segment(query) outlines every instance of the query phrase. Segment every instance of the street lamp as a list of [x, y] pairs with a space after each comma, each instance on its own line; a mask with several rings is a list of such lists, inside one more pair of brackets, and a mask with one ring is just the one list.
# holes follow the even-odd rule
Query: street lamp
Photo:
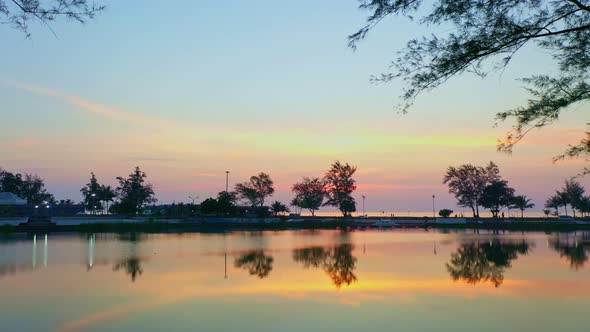
[[363, 218], [366, 214], [365, 213], [365, 202], [366, 196], [364, 195], [362, 195], [363, 205], [362, 209], [363, 211]]
[[437, 217], [435, 215], [435, 196], [433, 193], [432, 198], [432, 204], [433, 218]]
[[194, 196], [196, 197], [189, 196], [189, 200], [190, 199], [192, 200], [191, 211], [194, 216], [195, 213], [195, 200], [199, 198], [199, 196]]
[[228, 192], [228, 180], [230, 171], [225, 171], [226, 175], [226, 182], [225, 191]]
[[96, 210], [95, 201], [96, 193], [92, 193], [94, 194], [91, 194], [92, 199], [91, 204], [92, 209], [91, 214], [95, 214]]

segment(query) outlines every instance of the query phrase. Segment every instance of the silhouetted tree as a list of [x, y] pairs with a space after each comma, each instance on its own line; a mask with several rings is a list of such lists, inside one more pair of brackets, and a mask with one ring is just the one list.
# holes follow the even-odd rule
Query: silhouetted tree
[[108, 214], [109, 210], [109, 203], [114, 201], [117, 195], [114, 189], [110, 186], [108, 186], [102, 185], [100, 189], [100, 200], [105, 203], [105, 210]]
[[519, 195], [514, 197], [513, 198], [510, 207], [512, 208], [519, 209], [521, 212], [521, 218], [524, 218], [524, 210], [531, 208], [532, 208], [536, 205], [525, 195]]
[[235, 267], [247, 269], [250, 275], [255, 275], [262, 279], [268, 276], [272, 269], [272, 264], [274, 260], [272, 256], [268, 256], [264, 254], [263, 250], [254, 250], [247, 253], [236, 259], [234, 263]]
[[102, 209], [101, 186], [98, 182], [94, 173], [92, 171], [91, 176], [89, 183], [87, 183], [85, 187], [81, 188], [80, 192], [82, 193], [83, 199], [84, 204], [87, 210], [92, 211], [93, 214]]
[[[407, 84], [401, 97], [403, 112], [407, 110], [419, 94], [437, 87], [453, 77], [470, 71], [482, 77], [495, 70], [505, 70], [513, 57], [523, 46], [533, 43], [550, 53], [558, 64], [558, 73], [537, 75], [523, 80], [532, 96], [527, 105], [497, 114], [497, 119], [503, 121], [510, 118], [515, 120], [515, 125], [498, 147], [501, 151], [509, 151], [533, 128], [543, 127], [557, 120], [561, 111], [590, 98], [590, 85], [588, 72], [590, 72], [590, 3], [586, 0], [529, 1], [517, 0], [489, 1], [473, 0], [455, 1], [388, 0], [361, 0], [361, 8], [370, 10], [366, 25], [349, 37], [349, 45], [354, 48], [380, 21], [389, 16], [406, 16], [423, 25], [435, 28], [443, 28], [422, 38], [410, 40], [391, 66], [392, 70], [374, 79], [385, 83], [401, 77]], [[590, 135], [586, 134], [586, 138], [578, 145], [567, 150], [564, 157], [590, 156]]]
[[217, 214], [219, 210], [218, 203], [216, 199], [212, 198], [206, 198], [200, 205], [200, 210], [202, 214], [208, 215], [213, 214]]
[[118, 177], [119, 185], [116, 190], [117, 190], [118, 201], [112, 208], [118, 212], [133, 215], [140, 213], [145, 205], [154, 203], [158, 200], [154, 196], [154, 192], [151, 184], [146, 182], [147, 175], [138, 168], [137, 166], [134, 171], [126, 178]]
[[556, 194], [548, 198], [546, 202], [545, 203], [545, 207], [548, 209], [555, 209], [555, 215], [559, 215], [559, 208], [561, 205], [561, 199], [560, 195], [556, 193]]
[[218, 212], [223, 215], [234, 215], [236, 212], [236, 208], [237, 194], [234, 192], [229, 192], [223, 191], [218, 193], [217, 200], [217, 205], [216, 207]]
[[562, 191], [565, 201], [572, 207], [573, 214], [574, 218], [576, 216], [575, 211], [581, 209], [585, 190], [581, 184], [577, 182], [572, 179], [565, 181], [565, 185]]
[[484, 207], [490, 209], [494, 218], [497, 218], [499, 213], [503, 207], [509, 207], [514, 197], [514, 189], [509, 187], [508, 186], [507, 181], [499, 180], [501, 181], [495, 181], [486, 186], [479, 200], [479, 204]]
[[53, 204], [56, 202], [54, 196], [45, 190], [45, 185], [43, 180], [38, 175], [28, 174], [24, 174], [23, 186], [21, 189], [21, 197], [27, 200], [28, 203], [33, 205], [45, 203]]
[[356, 211], [356, 203], [351, 194], [356, 190], [356, 181], [352, 178], [357, 169], [356, 167], [348, 164], [343, 164], [337, 161], [331, 165], [331, 169], [324, 176], [325, 189], [327, 200], [323, 205], [337, 207], [342, 212], [345, 217], [350, 216], [351, 212]]
[[23, 181], [22, 174], [18, 173], [14, 174], [5, 170], [0, 170], [0, 192], [9, 192], [21, 197], [23, 197], [24, 179]]
[[354, 272], [357, 260], [351, 253], [354, 248], [352, 244], [341, 244], [331, 248], [317, 247], [313, 247], [293, 250], [293, 258], [295, 262], [302, 263], [305, 268], [320, 268], [325, 271], [331, 279], [333, 284], [338, 288], [344, 285], [348, 285], [358, 280]]
[[52, 204], [56, 203], [54, 196], [46, 190], [44, 181], [37, 175], [24, 173], [24, 176], [19, 173], [14, 174], [0, 168], [0, 192], [9, 192], [27, 200], [28, 203], [33, 205], [45, 202]]
[[249, 201], [254, 207], [263, 207], [264, 205], [265, 198], [273, 195], [274, 191], [273, 182], [269, 175], [265, 173], [261, 173], [256, 176], [252, 176], [248, 182], [236, 184], [235, 190], [239, 198], [245, 200]]
[[60, 202], [56, 203], [60, 206], [71, 206], [76, 204], [73, 200], [69, 199], [63, 199], [61, 200], [58, 201]]
[[448, 218], [453, 212], [453, 210], [447, 209], [441, 209], [438, 214], [440, 214], [438, 215], [444, 218]]
[[325, 188], [325, 182], [318, 178], [312, 179], [305, 177], [302, 182], [294, 184], [291, 190], [295, 194], [295, 198], [292, 200], [291, 205], [296, 206], [302, 209], [308, 209], [314, 217], [315, 211], [320, 208], [326, 195]]
[[500, 181], [501, 179], [497, 165], [491, 162], [484, 167], [476, 166], [469, 164], [462, 165], [458, 167], [449, 167], [443, 179], [443, 183], [448, 185], [450, 193], [454, 195], [458, 201], [459, 206], [471, 208], [474, 217], [479, 217], [479, 208], [482, 196], [486, 187], [494, 182]]
[[503, 242], [499, 240], [494, 240], [482, 243], [474, 242], [462, 244], [455, 253], [452, 253], [450, 262], [446, 263], [446, 267], [453, 280], [463, 280], [471, 284], [475, 284], [484, 281], [491, 281], [497, 288], [503, 283], [505, 270], [511, 267], [511, 262], [517, 258], [518, 254], [525, 255], [529, 252], [530, 245], [524, 241], [519, 243], [507, 242]]
[[284, 204], [278, 201], [274, 201], [271, 205], [270, 208], [273, 215], [277, 216], [283, 213], [289, 212], [289, 208]]
[[53, 32], [50, 26], [51, 22], [58, 18], [67, 18], [84, 24], [89, 19], [93, 19], [96, 14], [106, 7], [101, 5], [91, 4], [86, 0], [49, 0], [45, 1], [31, 0], [0, 0], [0, 17], [4, 17], [1, 21], [22, 32], [28, 37], [30, 37], [29, 22], [33, 20], [37, 20], [46, 26]]

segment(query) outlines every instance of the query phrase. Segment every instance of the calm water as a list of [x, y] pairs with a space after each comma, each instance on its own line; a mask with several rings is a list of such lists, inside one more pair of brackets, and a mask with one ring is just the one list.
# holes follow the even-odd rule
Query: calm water
[[590, 306], [590, 233], [553, 234], [533, 233], [475, 234], [471, 232], [404, 231], [403, 230], [350, 232], [322, 231], [242, 232], [228, 234], [52, 235], [0, 236], [0, 331], [355, 331], [587, 331]]

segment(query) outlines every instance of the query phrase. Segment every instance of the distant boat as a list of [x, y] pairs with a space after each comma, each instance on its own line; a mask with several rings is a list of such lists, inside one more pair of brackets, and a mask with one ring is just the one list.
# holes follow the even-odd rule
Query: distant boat
[[381, 227], [397, 227], [401, 225], [397, 222], [391, 219], [382, 219], [374, 223], [374, 226]]

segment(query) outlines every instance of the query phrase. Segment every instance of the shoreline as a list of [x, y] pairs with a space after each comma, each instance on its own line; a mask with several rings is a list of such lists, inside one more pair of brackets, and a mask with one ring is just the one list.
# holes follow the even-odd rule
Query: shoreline
[[329, 230], [337, 229], [354, 230], [379, 229], [450, 229], [498, 230], [533, 231], [565, 231], [590, 230], [590, 222], [586, 221], [582, 223], [532, 218], [520, 220], [503, 220], [479, 218], [465, 218], [466, 223], [442, 223], [433, 218], [389, 218], [398, 224], [394, 226], [379, 226], [373, 224], [380, 218], [326, 218], [320, 217], [299, 219], [290, 221], [286, 218], [217, 218], [181, 219], [117, 218], [108, 217], [98, 218], [75, 218], [81, 222], [73, 223], [73, 218], [66, 218], [70, 221], [66, 224], [60, 223], [59, 217], [57, 223], [28, 225], [23, 223], [17, 224], [3, 224], [0, 218], [0, 232], [4, 233], [61, 232], [202, 232], [217, 232], [251, 230], [258, 231], [271, 230], [300, 230], [313, 229], [320, 230], [324, 229]]

